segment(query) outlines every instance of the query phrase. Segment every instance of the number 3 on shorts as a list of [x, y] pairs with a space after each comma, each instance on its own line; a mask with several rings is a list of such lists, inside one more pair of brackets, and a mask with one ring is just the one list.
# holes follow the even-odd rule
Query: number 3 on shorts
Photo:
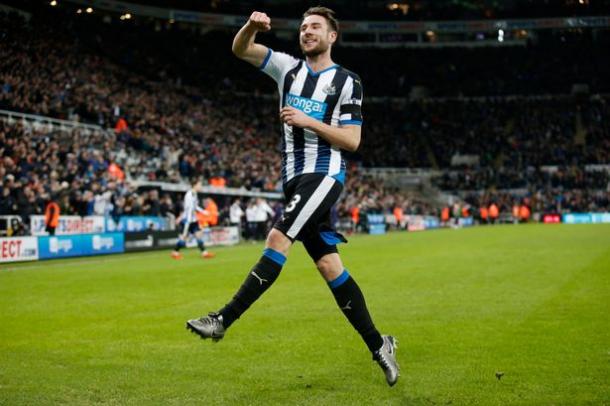
[[290, 212], [295, 209], [296, 205], [298, 204], [301, 199], [301, 197], [299, 194], [295, 194], [288, 205], [285, 210], [286, 212]]

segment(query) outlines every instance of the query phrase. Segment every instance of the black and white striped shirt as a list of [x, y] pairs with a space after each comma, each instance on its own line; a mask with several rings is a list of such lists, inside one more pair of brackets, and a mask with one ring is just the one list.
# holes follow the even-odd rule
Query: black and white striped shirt
[[[333, 66], [319, 72], [312, 71], [305, 61], [280, 52], [274, 52], [270, 48], [260, 69], [277, 81], [280, 98], [280, 107], [291, 106], [300, 110], [306, 114], [331, 126], [354, 125], [362, 125], [361, 105], [362, 101], [362, 85], [359, 76], [338, 65]], [[332, 145], [310, 130], [292, 126], [282, 123], [282, 177], [284, 183], [299, 175], [307, 173], [324, 173], [343, 183], [345, 178], [345, 162], [338, 147]]]

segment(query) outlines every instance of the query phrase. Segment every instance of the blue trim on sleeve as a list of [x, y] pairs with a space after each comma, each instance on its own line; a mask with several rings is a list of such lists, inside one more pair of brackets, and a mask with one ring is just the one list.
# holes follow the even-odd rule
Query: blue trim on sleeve
[[268, 51], [266, 56], [264, 60], [259, 69], [262, 70], [267, 66], [265, 65], [267, 65], [272, 53], [273, 52], [271, 48], [268, 48]]
[[263, 251], [263, 255], [276, 263], [281, 266], [283, 266], [284, 265], [286, 261], [286, 257], [281, 253], [272, 249], [273, 248], [268, 248]]
[[362, 125], [362, 121], [360, 120], [340, 120], [339, 123], [341, 125]]
[[344, 283], [346, 282], [350, 275], [349, 274], [346, 268], [337, 278], [332, 281], [328, 282], [329, 288], [334, 289], [340, 286]]

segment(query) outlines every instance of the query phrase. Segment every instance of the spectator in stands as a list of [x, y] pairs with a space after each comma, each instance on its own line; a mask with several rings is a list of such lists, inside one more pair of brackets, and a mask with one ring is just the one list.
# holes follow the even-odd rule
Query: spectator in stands
[[256, 231], [256, 216], [257, 210], [256, 203], [255, 199], [250, 199], [247, 206], [245, 213], [246, 219], [246, 238], [248, 239], [255, 240], [257, 236]]
[[266, 239], [267, 230], [270, 222], [273, 218], [275, 214], [274, 210], [270, 207], [266, 199], [260, 198], [256, 198], [254, 206], [254, 216], [253, 220], [255, 224], [254, 229], [255, 239], [259, 241]]
[[235, 226], [239, 228], [241, 236], [242, 225], [242, 221], [245, 214], [242, 208], [240, 199], [235, 199], [230, 207], [229, 218], [229, 223], [231, 226]]
[[498, 206], [495, 202], [492, 202], [489, 207], [488, 211], [489, 213], [489, 217], [491, 224], [496, 224], [498, 220], [500, 213]]

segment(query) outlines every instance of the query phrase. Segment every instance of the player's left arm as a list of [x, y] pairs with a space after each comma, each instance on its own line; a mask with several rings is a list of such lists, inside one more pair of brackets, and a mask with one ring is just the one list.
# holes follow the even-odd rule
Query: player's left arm
[[280, 113], [280, 117], [282, 121], [289, 125], [309, 129], [313, 131], [331, 144], [345, 150], [353, 152], [357, 150], [360, 144], [361, 138], [361, 125], [344, 125], [340, 127], [331, 126], [313, 118], [308, 116], [301, 111], [295, 108], [287, 106], [281, 109]]

